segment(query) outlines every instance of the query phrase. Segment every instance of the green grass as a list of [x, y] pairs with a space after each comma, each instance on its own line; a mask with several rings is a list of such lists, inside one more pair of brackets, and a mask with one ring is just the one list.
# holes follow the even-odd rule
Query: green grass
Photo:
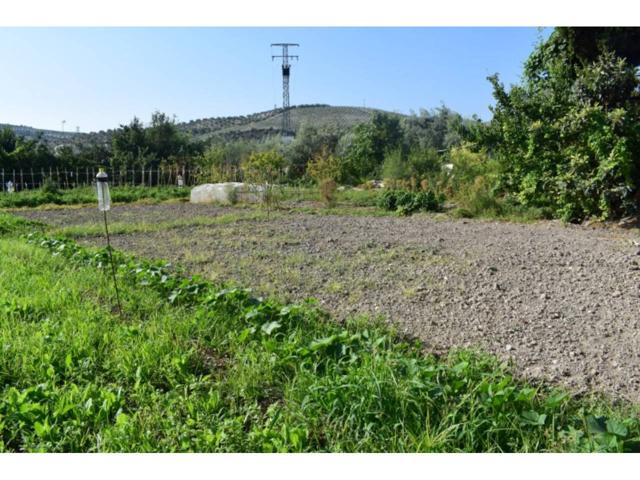
[[[320, 205], [321, 201], [317, 186], [287, 186], [281, 190], [282, 207], [288, 207], [294, 211], [307, 214], [349, 215], [356, 216], [398, 216], [395, 211], [382, 208], [378, 205], [380, 198], [387, 190], [381, 189], [359, 189], [349, 188], [336, 192], [337, 205], [331, 209]], [[475, 218], [489, 220], [509, 221], [519, 223], [528, 223], [551, 218], [549, 211], [539, 208], [527, 208], [483, 192], [463, 192], [453, 198], [457, 206], [443, 214], [451, 218]], [[315, 202], [319, 205], [296, 205], [303, 202]]]
[[27, 233], [36, 230], [44, 230], [46, 226], [38, 222], [32, 221], [13, 215], [5, 213], [0, 211], [0, 237], [7, 235], [16, 235], [22, 233]]
[[[320, 206], [321, 201], [317, 187], [307, 186], [285, 186], [279, 192], [280, 206], [275, 210], [288, 210], [308, 214], [366, 216], [394, 216], [395, 212], [385, 210], [377, 206], [378, 200], [383, 191], [378, 189], [359, 189], [349, 188], [336, 192], [336, 205], [331, 208]], [[478, 199], [474, 197], [447, 213], [454, 218], [475, 218], [528, 223], [550, 217], [549, 213], [541, 209], [525, 208], [510, 204], [499, 199]], [[95, 192], [89, 187], [49, 192], [41, 190], [34, 190], [19, 192], [12, 194], [0, 194], [0, 208], [28, 208], [79, 205], [92, 205], [96, 203]], [[174, 199], [179, 200], [187, 199], [191, 189], [172, 187], [113, 187], [111, 191], [112, 201], [116, 203], [150, 202], [155, 203]], [[124, 225], [113, 224], [114, 233], [137, 233], [191, 225], [188, 221], [170, 221], [157, 224]], [[71, 227], [55, 232], [75, 237], [97, 235], [99, 228], [90, 231], [80, 227]], [[209, 225], [208, 220], [201, 218], [195, 221], [194, 225]], [[235, 206], [255, 209], [261, 206], [247, 204]], [[305, 205], [304, 202], [313, 202], [319, 205]]]
[[[346, 188], [335, 192], [337, 205], [347, 207], [375, 207], [381, 190], [369, 189]], [[310, 186], [299, 185], [301, 186], [286, 185], [278, 191], [280, 200], [284, 202], [294, 203], [299, 202], [316, 202], [320, 203], [321, 199], [318, 187], [314, 185]]]
[[548, 212], [544, 209], [515, 206], [501, 206], [500, 208], [470, 209], [462, 207], [457, 207], [450, 211], [450, 216], [457, 219], [466, 218], [475, 218], [485, 220], [492, 220], [519, 223], [532, 223], [537, 221], [550, 219]]
[[513, 378], [509, 367], [479, 353], [460, 350], [443, 359], [424, 355], [418, 345], [401, 340], [388, 327], [360, 318], [339, 325], [311, 305], [282, 305], [273, 301], [255, 298], [243, 289], [225, 289], [196, 278], [187, 279], [165, 265], [131, 259], [115, 252], [125, 317], [115, 314], [112, 284], [106, 268], [107, 252], [83, 249], [72, 242], [33, 237], [29, 242], [17, 237], [9, 219], [1, 217], [4, 232], [0, 246], [0, 451], [343, 451], [636, 451], [640, 428], [633, 406], [614, 406], [602, 400], [573, 398], [564, 392], [530, 385]]
[[[6, 193], [0, 193], [0, 208], [30, 208], [45, 205], [66, 205], [95, 204], [97, 200], [94, 190], [90, 187], [84, 187], [67, 190], [47, 191], [41, 189], [35, 190], [27, 190], [10, 194]], [[172, 187], [111, 187], [111, 195], [113, 203], [129, 203], [143, 200], [154, 201], [162, 201], [173, 199], [188, 198], [191, 189]]]
[[[243, 221], [271, 219], [279, 218], [282, 214], [278, 212], [271, 212], [268, 217], [267, 211], [255, 209], [248, 209], [235, 213], [231, 213], [214, 216], [200, 216], [180, 218], [173, 220], [151, 222], [147, 221], [138, 221], [134, 223], [123, 221], [110, 222], [108, 231], [112, 234], [123, 234], [146, 233], [165, 231], [179, 228], [229, 224]], [[50, 234], [74, 238], [104, 236], [104, 228], [103, 224], [87, 223], [50, 229]]]

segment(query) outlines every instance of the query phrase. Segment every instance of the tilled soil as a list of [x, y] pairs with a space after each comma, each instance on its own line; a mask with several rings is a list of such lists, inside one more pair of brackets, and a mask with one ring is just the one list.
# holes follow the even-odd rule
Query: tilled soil
[[[437, 216], [387, 217], [308, 215], [291, 213], [267, 220], [247, 220], [222, 225], [196, 226], [139, 234], [113, 236], [113, 246], [148, 257], [167, 259], [214, 280], [231, 281], [286, 300], [300, 300], [312, 296], [338, 318], [359, 314], [382, 315], [405, 333], [419, 337], [430, 351], [443, 352], [452, 347], [474, 347], [513, 361], [525, 376], [567, 386], [576, 392], [597, 391], [640, 402], [640, 238], [637, 231], [567, 226], [552, 222], [521, 224], [467, 220], [452, 220]], [[194, 215], [218, 215], [234, 209], [184, 204], [117, 207], [113, 212], [114, 220], [155, 218], [159, 221]], [[20, 213], [27, 216], [57, 224], [81, 223], [98, 218], [94, 209], [71, 209]]]

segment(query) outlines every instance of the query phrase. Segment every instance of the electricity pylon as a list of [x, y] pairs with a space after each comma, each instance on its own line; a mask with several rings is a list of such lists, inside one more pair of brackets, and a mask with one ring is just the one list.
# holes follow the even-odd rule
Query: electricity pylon
[[282, 47], [282, 55], [272, 55], [272, 61], [277, 58], [282, 58], [283, 93], [283, 104], [282, 127], [282, 136], [287, 135], [291, 130], [289, 107], [290, 107], [289, 99], [290, 65], [289, 60], [293, 59], [298, 60], [298, 55], [289, 55], [289, 47], [298, 47], [300, 44], [292, 43], [273, 43], [270, 47], [277, 46]]

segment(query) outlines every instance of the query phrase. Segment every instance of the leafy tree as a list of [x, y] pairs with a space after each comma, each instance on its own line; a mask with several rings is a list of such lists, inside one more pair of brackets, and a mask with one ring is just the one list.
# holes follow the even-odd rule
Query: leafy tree
[[341, 133], [337, 126], [327, 126], [319, 128], [309, 124], [303, 124], [300, 128], [294, 140], [287, 150], [286, 157], [291, 168], [291, 178], [298, 178], [304, 175], [306, 171], [307, 165], [314, 157], [324, 149], [331, 153], [335, 152]]
[[14, 131], [8, 127], [6, 127], [0, 131], [0, 154], [8, 154], [12, 152], [16, 149], [17, 141], [17, 137]]
[[348, 176], [351, 181], [359, 182], [379, 175], [386, 153], [399, 147], [403, 139], [403, 133], [398, 116], [376, 112], [370, 122], [362, 124], [356, 126], [353, 138], [346, 153], [347, 171]]
[[433, 148], [425, 148], [415, 147], [407, 152], [399, 148], [386, 154], [382, 170], [382, 177], [386, 180], [396, 180], [413, 179], [414, 183], [427, 178], [435, 174], [439, 173], [442, 167], [442, 163], [439, 153]]
[[503, 191], [513, 193], [524, 206], [550, 207], [557, 216], [570, 221], [578, 221], [590, 216], [605, 218], [637, 213], [640, 187], [640, 110], [638, 90], [639, 82], [634, 64], [614, 53], [615, 43], [607, 44], [605, 40], [622, 34], [618, 29], [609, 36], [602, 31], [598, 32], [597, 55], [594, 59], [593, 42], [581, 43], [581, 34], [571, 36], [571, 31], [557, 29], [547, 41], [540, 43], [526, 62], [522, 83], [507, 91], [496, 76], [490, 77], [496, 101], [491, 124], [480, 131], [479, 145], [488, 149], [498, 161], [500, 168], [498, 185]]
[[114, 132], [112, 138], [112, 147], [114, 163], [129, 167], [138, 166], [144, 164], [144, 160], [149, 150], [145, 137], [144, 127], [141, 121], [135, 116], [132, 121], [127, 125], [121, 125], [119, 129]]
[[14, 169], [37, 169], [50, 166], [55, 163], [55, 157], [46, 145], [36, 140], [28, 140], [23, 137], [16, 135], [10, 128], [5, 128], [0, 133], [0, 167], [7, 170]]
[[308, 164], [308, 173], [317, 182], [321, 196], [326, 205], [330, 207], [335, 204], [335, 194], [337, 190], [337, 182], [343, 175], [343, 164], [340, 158], [330, 152], [327, 147], [323, 147], [314, 157], [312, 161]]
[[173, 156], [184, 156], [188, 147], [188, 141], [187, 136], [178, 131], [175, 122], [175, 118], [170, 118], [165, 114], [157, 111], [152, 114], [150, 126], [144, 130], [144, 135], [145, 143], [149, 150], [158, 160], [163, 159], [167, 159]]
[[262, 196], [262, 199], [269, 213], [273, 205], [277, 204], [277, 184], [283, 176], [283, 170], [285, 166], [285, 159], [280, 153], [274, 150], [262, 152], [254, 152], [242, 163], [242, 167], [245, 180], [259, 187], [259, 192]]
[[153, 112], [149, 127], [145, 128], [140, 120], [136, 117], [127, 125], [122, 125], [113, 133], [112, 140], [113, 160], [114, 164], [128, 167], [145, 165], [156, 169], [161, 163], [168, 163], [185, 165], [192, 158], [203, 153], [203, 145], [197, 142], [190, 142], [188, 137], [177, 129], [175, 120], [160, 112]]
[[399, 180], [408, 178], [410, 176], [408, 164], [402, 153], [402, 149], [395, 149], [395, 150], [388, 152], [385, 158], [382, 170], [382, 177], [385, 181], [392, 180]]
[[411, 115], [403, 120], [403, 129], [405, 133], [405, 149], [411, 149], [416, 148], [442, 150], [457, 146], [461, 143], [465, 128], [473, 121], [469, 119], [465, 119], [460, 115], [443, 105], [434, 111], [421, 110], [419, 115]]

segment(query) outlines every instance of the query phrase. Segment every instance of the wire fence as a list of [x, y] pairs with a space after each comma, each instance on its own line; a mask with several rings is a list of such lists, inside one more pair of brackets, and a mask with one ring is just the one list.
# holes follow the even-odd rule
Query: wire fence
[[[204, 183], [227, 182], [242, 182], [244, 176], [241, 168], [236, 165], [226, 165], [222, 167], [211, 167], [207, 168], [163, 167], [152, 168], [144, 166], [132, 169], [105, 168], [111, 186], [192, 186]], [[94, 185], [98, 167], [90, 167], [61, 170], [53, 167], [37, 169], [0, 169], [0, 192], [15, 192], [42, 188], [46, 182], [51, 182], [61, 189], [70, 189]], [[279, 177], [283, 179], [295, 171], [290, 168], [282, 171]]]
[[[37, 169], [0, 169], [0, 191], [7, 192], [28, 190], [41, 188], [47, 182], [51, 182], [61, 189], [69, 189], [94, 185], [98, 168], [81, 168], [61, 170], [57, 168]], [[142, 167], [134, 169], [105, 168], [112, 186], [190, 186], [201, 182], [205, 172], [198, 169], [190, 169], [175, 167], [167, 167], [149, 168]]]

